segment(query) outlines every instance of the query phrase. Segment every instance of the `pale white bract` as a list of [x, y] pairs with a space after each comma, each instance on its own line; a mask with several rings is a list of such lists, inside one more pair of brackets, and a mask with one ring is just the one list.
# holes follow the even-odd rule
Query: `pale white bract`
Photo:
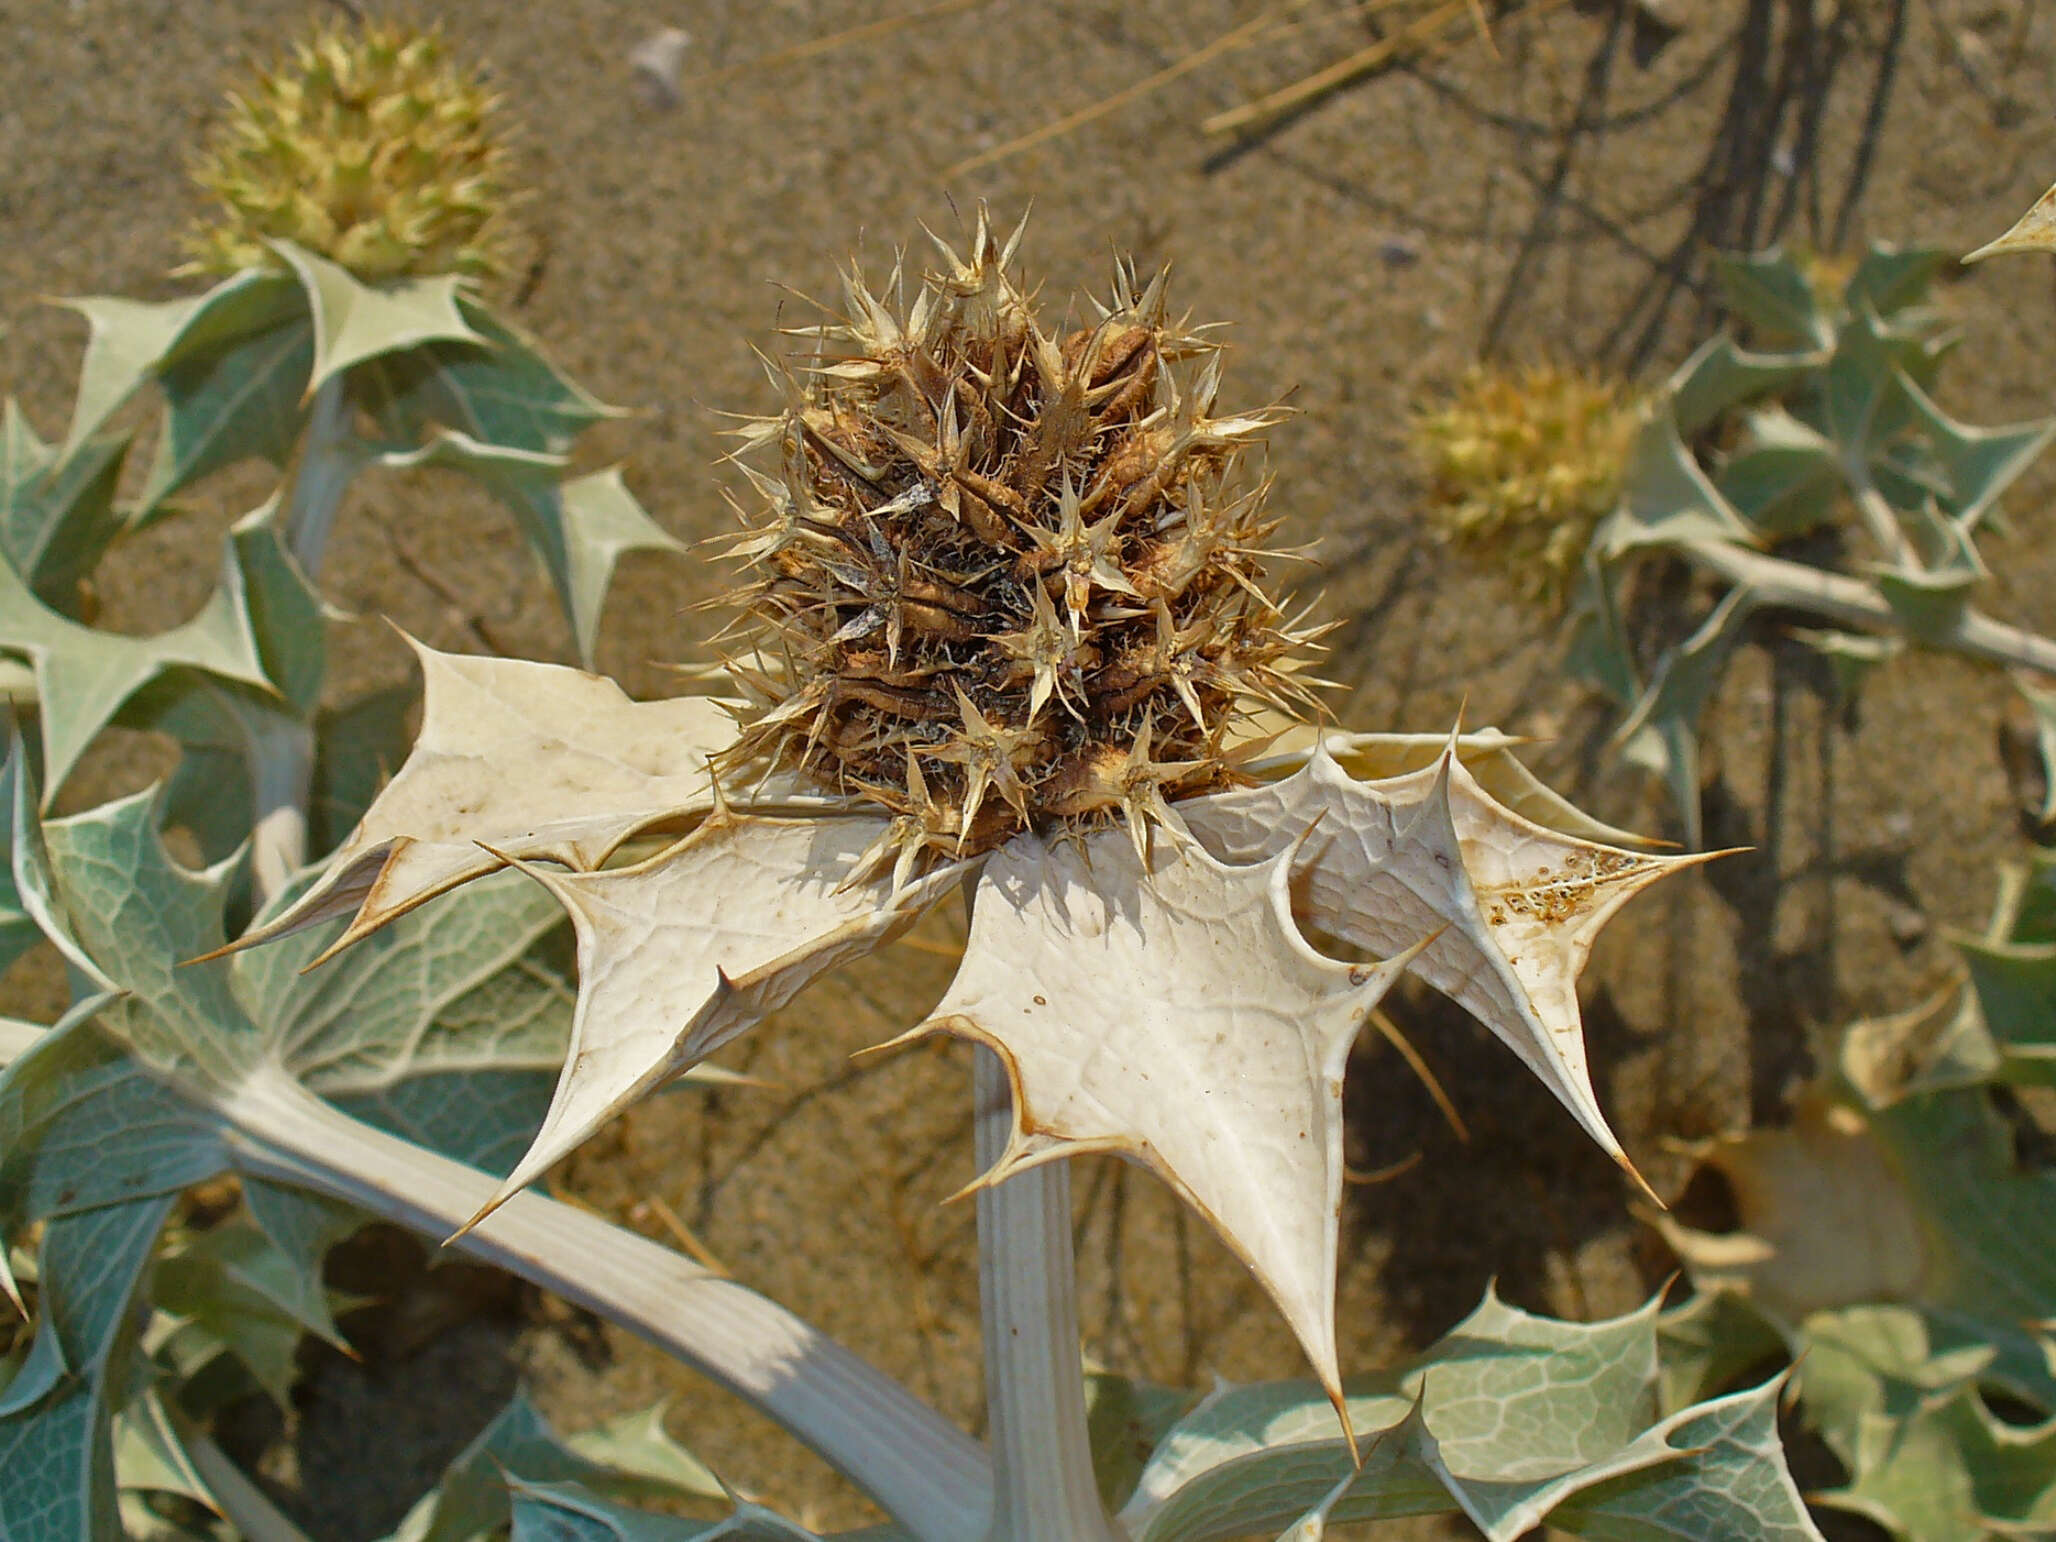
[[[1023, 833], [986, 856], [903, 880], [867, 861], [888, 823], [871, 804], [813, 796], [811, 807], [711, 781], [707, 761], [734, 740], [733, 720], [711, 697], [632, 703], [612, 682], [558, 665], [446, 655], [416, 644], [428, 685], [417, 747], [314, 887], [239, 947], [355, 911], [331, 953], [440, 892], [511, 863], [548, 887], [577, 929], [581, 992], [567, 1057], [541, 1131], [486, 1211], [536, 1177], [622, 1109], [741, 1034], [825, 971], [885, 944], [965, 881], [975, 884], [974, 924], [956, 982], [934, 1015], [902, 1037], [949, 1031], [988, 1044], [1005, 1063], [1014, 1094], [1014, 1138], [980, 1184], [1074, 1151], [1114, 1151], [1151, 1167], [1200, 1211], [1272, 1295], [1331, 1396], [1340, 1397], [1332, 1300], [1343, 1167], [1341, 1093], [1345, 1057], [1367, 1011], [1407, 967], [1479, 1015], [1624, 1169], [1633, 1172], [1597, 1105], [1585, 1053], [1574, 984], [1599, 926], [1634, 892], [1696, 857], [1651, 857], [1551, 829], [1506, 807], [1464, 766], [1466, 755], [1534, 812], [1569, 809], [1506, 767], [1506, 740], [1333, 736], [1352, 761], [1408, 768], [1374, 780], [1352, 779], [1317, 734], [1304, 752], [1259, 762], [1282, 780], [1182, 801], [1143, 862], [1124, 828]], [[635, 835], [685, 828], [681, 838], [630, 867], [605, 865]], [[1319, 953], [1308, 937], [1332, 939], [1384, 962], [1358, 963]]]

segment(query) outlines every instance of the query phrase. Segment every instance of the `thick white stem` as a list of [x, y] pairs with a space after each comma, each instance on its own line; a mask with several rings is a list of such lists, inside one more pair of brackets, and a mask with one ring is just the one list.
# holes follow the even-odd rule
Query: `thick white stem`
[[[987, 1396], [995, 1487], [993, 1517], [987, 1542], [1113, 1542], [1120, 1534], [1106, 1516], [1097, 1491], [1087, 1428], [1076, 1299], [1068, 1163], [1060, 1159], [1024, 1171], [976, 1194]], [[976, 1156], [982, 1171], [1002, 1157], [1011, 1131], [1010, 1088], [998, 1055], [980, 1045], [975, 1052]]]
[[[1676, 548], [1687, 560], [1732, 582], [1755, 590], [1759, 608], [1782, 607], [1806, 611], [1833, 622], [1875, 632], [1902, 633], [1906, 630], [1898, 614], [1874, 586], [1858, 578], [1812, 567], [1721, 542], [1689, 543]], [[1998, 621], [1966, 608], [1953, 624], [1915, 640], [1931, 647], [1948, 649], [2009, 666], [2023, 666], [2056, 677], [2056, 641]]]
[[[842, 1471], [920, 1542], [962, 1542], [985, 1535], [993, 1501], [990, 1468], [982, 1448], [881, 1373], [771, 1301], [662, 1247], [577, 1209], [524, 1190], [451, 1246], [507, 1269], [634, 1332], [749, 1401]], [[448, 1238], [487, 1202], [497, 1186], [491, 1177], [350, 1118], [275, 1070], [256, 1075], [221, 1103], [241, 1171], [325, 1193], [431, 1237]]]
[[245, 1542], [311, 1542], [310, 1538], [261, 1491], [211, 1439], [181, 1424], [180, 1433], [189, 1457], [221, 1508], [222, 1513]]
[[308, 860], [308, 814], [316, 740], [311, 725], [280, 712], [268, 712], [259, 717], [251, 735], [249, 762], [253, 785], [252, 877], [260, 908], [269, 901]]
[[1888, 564], [1903, 570], [1918, 568], [1917, 557], [1891, 505], [1870, 481], [1868, 466], [1861, 463], [1845, 468], [1860, 514]]

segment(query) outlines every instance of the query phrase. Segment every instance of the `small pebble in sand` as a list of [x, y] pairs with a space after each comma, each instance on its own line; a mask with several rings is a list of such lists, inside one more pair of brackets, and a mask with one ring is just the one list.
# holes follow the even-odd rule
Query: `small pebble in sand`
[[629, 54], [629, 61], [639, 89], [648, 105], [658, 110], [670, 110], [681, 103], [680, 77], [684, 59], [691, 42], [691, 35], [680, 28], [668, 27], [658, 31], [639, 43]]

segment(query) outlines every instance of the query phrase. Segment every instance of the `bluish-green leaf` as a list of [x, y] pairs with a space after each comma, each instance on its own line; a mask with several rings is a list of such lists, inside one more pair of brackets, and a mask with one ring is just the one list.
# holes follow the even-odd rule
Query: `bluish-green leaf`
[[456, 274], [406, 278], [375, 284], [365, 283], [339, 264], [283, 240], [270, 244], [290, 266], [305, 292], [313, 323], [313, 370], [303, 389], [309, 396], [332, 378], [369, 359], [439, 341], [482, 343], [486, 340], [471, 325], [457, 303], [464, 281]]
[[1759, 353], [1745, 350], [1725, 330], [1700, 346], [1672, 375], [1664, 387], [1680, 434], [1690, 442], [1728, 410], [1743, 403], [1783, 389], [1804, 377], [1824, 356], [1819, 354]]
[[314, 332], [306, 316], [292, 316], [270, 328], [232, 340], [221, 347], [195, 353], [162, 369], [157, 380], [165, 399], [154, 460], [139, 502], [143, 515], [157, 509], [175, 493], [219, 469], [256, 456], [283, 466], [306, 425], [305, 400], [314, 353]]
[[1853, 308], [1860, 300], [1881, 317], [1890, 318], [1908, 307], [1924, 303], [1933, 278], [1954, 260], [1954, 253], [1939, 247], [1901, 247], [1879, 243], [1871, 245], [1844, 289], [1846, 302]]
[[395, 466], [434, 466], [459, 471], [482, 483], [513, 512], [551, 579], [570, 627], [581, 664], [592, 666], [602, 608], [619, 557], [635, 550], [684, 551], [682, 544], [658, 527], [627, 489], [618, 467], [563, 481], [563, 461], [557, 456], [507, 449], [452, 432], [440, 436], [419, 450], [387, 458]]
[[61, 302], [86, 317], [90, 330], [71, 422], [62, 453], [68, 459], [144, 383], [169, 364], [190, 364], [237, 339], [278, 326], [305, 308], [295, 285], [281, 275], [261, 270], [248, 270], [229, 277], [204, 294], [165, 302], [141, 302], [121, 297], [89, 297]]
[[1728, 504], [1683, 443], [1672, 415], [1658, 411], [1649, 413], [1632, 444], [1624, 471], [1620, 506], [1595, 529], [1592, 546], [1602, 561], [1614, 561], [1642, 547], [1702, 541], [1754, 544], [1756, 537], [1738, 513]]
[[43, 799], [47, 806], [91, 741], [133, 695], [175, 669], [192, 668], [269, 691], [258, 642], [249, 623], [244, 576], [232, 547], [226, 555], [222, 582], [200, 613], [185, 624], [151, 637], [136, 637], [85, 627], [43, 606], [7, 563], [0, 563], [0, 649], [26, 657], [34, 669], [43, 742]]
[[1786, 1466], [1778, 1436], [1777, 1408], [1782, 1382], [1772, 1383], [1678, 1412], [1659, 1427], [1663, 1440], [1678, 1456], [1675, 1461], [1611, 1479], [1585, 1489], [1547, 1515], [1551, 1527], [1594, 1542], [1709, 1542], [1713, 1539], [1746, 1538], [1753, 1542], [1819, 1542], [1820, 1536]]
[[1834, 344], [1833, 322], [1798, 263], [1780, 249], [1772, 249], [1759, 253], [1717, 258], [1714, 273], [1729, 307], [1749, 323], [1763, 343], [1822, 350]]
[[472, 300], [460, 297], [458, 307], [465, 319], [489, 346], [450, 342], [432, 343], [370, 361], [352, 378], [352, 392], [367, 406], [387, 438], [410, 447], [430, 440], [438, 428], [453, 430], [483, 444], [545, 454], [561, 454], [590, 425], [613, 413], [553, 367], [530, 339]]
[[130, 440], [127, 434], [106, 434], [86, 440], [71, 457], [62, 459], [37, 436], [11, 398], [0, 413], [0, 555], [47, 605], [69, 615], [75, 612], [79, 581], [91, 572], [108, 545], [124, 528], [126, 520], [113, 503]]
[[1756, 530], [1773, 539], [1799, 534], [1831, 522], [1835, 517], [1835, 499], [1843, 488], [1831, 445], [1820, 435], [1784, 411], [1773, 409], [1750, 414], [1745, 444], [1724, 462], [1714, 483], [1721, 494]]
[[151, 1296], [160, 1308], [203, 1327], [235, 1354], [282, 1409], [289, 1405], [292, 1386], [297, 1379], [296, 1354], [302, 1334], [311, 1334], [343, 1347], [317, 1270], [282, 1251], [255, 1227], [230, 1222], [184, 1240], [156, 1263]]
[[63, 1372], [44, 1387], [30, 1381], [27, 1367], [0, 1398], [0, 1536], [87, 1542], [113, 1542], [120, 1534], [111, 1439], [112, 1371], [135, 1328], [133, 1305], [154, 1242], [172, 1203], [171, 1196], [155, 1196], [52, 1219], [46, 1226], [40, 1250], [38, 1341], [53, 1343]]

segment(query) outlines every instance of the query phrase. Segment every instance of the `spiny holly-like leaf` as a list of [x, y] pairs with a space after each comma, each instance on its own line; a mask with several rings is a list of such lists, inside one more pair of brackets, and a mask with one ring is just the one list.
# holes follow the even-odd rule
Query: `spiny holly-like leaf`
[[1717, 489], [1750, 524], [1770, 538], [1801, 534], [1834, 518], [1833, 493], [1842, 486], [1832, 446], [1824, 436], [1779, 407], [1748, 414], [1743, 445], [1723, 463], [1716, 479]]
[[134, 1330], [133, 1304], [158, 1232], [172, 1204], [172, 1196], [160, 1194], [52, 1219], [45, 1226], [40, 1248], [39, 1321], [29, 1356], [0, 1395], [0, 1515], [0, 1536], [79, 1538], [84, 1542], [113, 1542], [120, 1537], [110, 1423], [119, 1389], [109, 1383]]
[[[88, 1000], [83, 1014], [71, 1013], [7, 1068], [0, 1085], [0, 1246], [19, 1239], [23, 1227], [40, 1220], [159, 1195], [168, 1195], [218, 1174], [228, 1164], [214, 1120], [153, 1077], [89, 1019], [95, 1002]], [[110, 1130], [123, 1131], [120, 1141], [109, 1141]]]
[[1755, 544], [1756, 538], [1745, 521], [1724, 499], [1680, 438], [1678, 426], [1671, 414], [1652, 408], [1633, 442], [1623, 474], [1621, 505], [1595, 529], [1591, 548], [1603, 561], [1612, 562], [1641, 547], [1707, 541]]
[[1697, 1542], [1713, 1538], [1750, 1538], [1754, 1542], [1819, 1542], [1820, 1535], [1785, 1464], [1778, 1436], [1777, 1412], [1782, 1383], [1773, 1381], [1764, 1386], [1684, 1409], [1664, 1420], [1655, 1431], [1676, 1457], [1584, 1488], [1549, 1513], [1550, 1527], [1596, 1542]]
[[[1556, 833], [1582, 840], [1623, 845], [1647, 844], [1645, 837], [1606, 823], [1582, 811], [1544, 784], [1513, 751], [1529, 741], [1489, 728], [1453, 734], [1343, 733], [1308, 730], [1291, 760], [1279, 763], [1295, 770], [1313, 756], [1315, 743], [1324, 745], [1337, 764], [1361, 781], [1376, 781], [1432, 768], [1451, 747], [1476, 785], [1508, 811]], [[1281, 736], [1281, 748], [1296, 735]]]
[[184, 1240], [156, 1262], [150, 1295], [157, 1305], [211, 1335], [238, 1358], [282, 1409], [288, 1406], [298, 1374], [296, 1355], [301, 1338], [308, 1333], [345, 1348], [331, 1313], [318, 1266], [311, 1270], [272, 1243], [257, 1227], [231, 1223]]
[[1944, 248], [1916, 246], [1902, 247], [1875, 242], [1863, 256], [1845, 288], [1845, 302], [1854, 307], [1860, 299], [1878, 316], [1895, 320], [1900, 312], [1925, 300], [1932, 280], [1949, 264], [1952, 254]]
[[1891, 340], [1881, 332], [1876, 316], [1862, 308], [1837, 331], [1835, 351], [1820, 379], [1824, 415], [1823, 431], [1835, 446], [1846, 473], [1868, 480], [1870, 462], [1882, 453], [1889, 439], [1912, 411], [1904, 390], [1908, 377], [1895, 364]]
[[1510, 1539], [1540, 1520], [1575, 1535], [1611, 1539], [1635, 1537], [1817, 1539], [1783, 1463], [1775, 1435], [1776, 1384], [1662, 1415], [1657, 1404], [1656, 1301], [1624, 1318], [1588, 1325], [1551, 1321], [1510, 1308], [1489, 1295], [1481, 1307], [1408, 1369], [1347, 1382], [1347, 1410], [1363, 1449], [1362, 1467], [1353, 1467], [1335, 1412], [1309, 1382], [1220, 1389], [1171, 1429], [1120, 1518], [1137, 1542], [1206, 1542], [1270, 1531], [1314, 1517], [1336, 1523], [1463, 1511], [1492, 1539]]
[[87, 440], [74, 455], [63, 459], [38, 438], [15, 402], [9, 398], [0, 417], [0, 553], [44, 603], [67, 613], [74, 608], [79, 580], [88, 575], [127, 520], [114, 508], [114, 496], [130, 441], [127, 434], [110, 434]]
[[6, 852], [6, 871], [0, 874], [0, 969], [41, 936], [57, 948], [73, 978], [75, 996], [116, 989], [78, 943], [54, 896], [48, 856], [25, 746], [18, 729], [10, 726], [4, 762], [0, 762], [0, 819], [7, 821], [0, 849]]
[[[129, 1045], [145, 1065], [178, 1078], [181, 1094], [159, 1087], [134, 1060], [107, 1070], [66, 1038], [41, 1047], [10, 1069], [0, 1087], [27, 1101], [17, 1113], [0, 1097], [0, 1140], [17, 1127], [29, 1195], [128, 1182], [135, 1193], [164, 1172], [182, 1186], [220, 1169], [207, 1103], [230, 1094], [259, 1067], [275, 1068], [379, 1123], [419, 1124], [410, 1095], [426, 1087], [445, 1114], [434, 1145], [470, 1161], [488, 1158], [531, 1135], [548, 1077], [561, 1062], [573, 1004], [561, 951], [550, 944], [562, 918], [550, 898], [517, 875], [507, 874], [390, 930], [314, 975], [299, 973], [325, 939], [314, 933], [226, 962], [182, 964], [219, 943], [226, 867], [196, 875], [171, 861], [146, 794], [47, 826], [58, 907], [81, 948], [126, 995], [100, 1008], [97, 1025]], [[99, 1129], [124, 1128], [120, 1143], [67, 1135], [101, 1098], [142, 1100], [123, 1114], [102, 1114]]]
[[1686, 845], [1695, 849], [1703, 844], [1697, 725], [1728, 656], [1760, 601], [1751, 587], [1740, 585], [1730, 588], [1695, 632], [1660, 658], [1645, 688], [1614, 733], [1615, 743], [1624, 745], [1635, 739], [1654, 739], [1663, 749], [1662, 767], [1684, 820]]
[[583, 430], [618, 411], [601, 404], [554, 368], [529, 339], [471, 299], [459, 296], [458, 307], [466, 321], [488, 346], [449, 342], [430, 343], [368, 361], [353, 379], [352, 389], [371, 412], [388, 438], [409, 446], [428, 441], [436, 428], [451, 429], [481, 444], [541, 454], [562, 454]]
[[1799, 379], [1819, 361], [1815, 354], [1754, 353], [1739, 346], [1730, 334], [1722, 332], [1701, 345], [1672, 375], [1665, 386], [1679, 434], [1691, 441], [1731, 408], [1784, 387]]
[[1818, 1503], [1867, 1516], [1903, 1542], [1976, 1542], [1980, 1539], [2039, 1537], [2056, 1532], [2056, 1421], [2026, 1429], [2011, 1427], [1994, 1417], [1968, 1382], [1922, 1398], [1909, 1416], [1875, 1416], [1860, 1425], [1855, 1479], [1845, 1487], [1816, 1495]]
[[262, 1053], [262, 1037], [237, 1004], [226, 968], [218, 963], [182, 968], [182, 962], [221, 945], [224, 904], [234, 875], [231, 863], [194, 873], [171, 860], [161, 841], [153, 793], [146, 791], [44, 826], [61, 911], [82, 948], [124, 994], [100, 1013], [99, 1024], [127, 1043], [149, 1065], [205, 1087], [232, 1087]]
[[1974, 531], [1994, 507], [2000, 497], [2056, 436], [2056, 419], [1985, 428], [1961, 423], [1944, 413], [1919, 386], [1905, 379], [1901, 387], [1927, 442], [1937, 457], [1947, 480], [1949, 513], [1967, 531]]
[[300, 437], [306, 420], [304, 401], [314, 356], [314, 328], [305, 314], [292, 314], [278, 324], [160, 366], [156, 377], [165, 399], [153, 464], [139, 503], [142, 516], [157, 510], [175, 493], [215, 471], [254, 456], [282, 466]]
[[1714, 264], [1715, 274], [1728, 305], [1751, 324], [1765, 342], [1811, 349], [1828, 349], [1835, 341], [1832, 317], [1826, 313], [1801, 267], [1778, 248], [1757, 253], [1719, 257]]
[[[496, 1535], [512, 1518], [511, 1491], [543, 1485], [564, 1485], [563, 1494], [579, 1494], [588, 1500], [652, 1498], [669, 1493], [706, 1497], [697, 1473], [682, 1483], [671, 1483], [664, 1474], [633, 1466], [620, 1468], [580, 1452], [577, 1437], [567, 1441], [550, 1427], [523, 1392], [518, 1394], [451, 1464], [437, 1489], [424, 1497], [393, 1532], [391, 1542], [466, 1542], [475, 1537]], [[606, 1535], [573, 1531], [560, 1536]]]
[[713, 806], [706, 758], [733, 740], [733, 723], [713, 699], [696, 697], [634, 703], [610, 680], [554, 665], [446, 654], [413, 643], [424, 673], [424, 720], [414, 750], [316, 883], [294, 904], [245, 936], [239, 946], [264, 941], [354, 910], [356, 918], [331, 949], [339, 950], [423, 901], [502, 865], [480, 842], [509, 857], [554, 861], [579, 870], [597, 867], [624, 839], [653, 824]]
[[1598, 931], [1623, 902], [1665, 873], [1699, 858], [1662, 858], [1632, 853], [1557, 834], [1509, 812], [1484, 792], [1454, 756], [1404, 776], [1371, 783], [1353, 782], [1323, 753], [1284, 782], [1190, 801], [1179, 808], [1192, 833], [1216, 855], [1232, 861], [1265, 860], [1305, 835], [1307, 871], [1300, 918], [1319, 931], [1384, 957], [1431, 938], [1412, 968], [1480, 1019], [1536, 1074], [1610, 1156], [1633, 1173], [1597, 1104], [1586, 1061], [1575, 983]]
[[990, 1184], [1040, 1162], [1082, 1151], [1112, 1151], [1152, 1168], [1210, 1221], [1275, 1300], [1326, 1388], [1340, 1396], [1332, 1313], [1342, 1169], [1343, 1068], [1363, 1019], [1411, 955], [1372, 966], [1325, 959], [1308, 945], [1291, 917], [1291, 843], [1261, 865], [1230, 868], [1189, 842], [1145, 871], [1123, 830], [1049, 846], [1030, 835], [1018, 836], [991, 858], [979, 880], [963, 965], [934, 1015], [905, 1038], [943, 1031], [985, 1042], [1004, 1059], [1013, 1088], [1013, 1132], [1006, 1152], [979, 1181]]
[[330, 379], [367, 360], [429, 343], [451, 341], [485, 344], [487, 340], [471, 326], [458, 303], [464, 280], [456, 275], [398, 279], [374, 285], [362, 282], [345, 268], [289, 242], [275, 241], [272, 248], [289, 264], [304, 289], [313, 321], [315, 359], [305, 389], [310, 395]]
[[204, 294], [165, 302], [141, 302], [119, 297], [88, 297], [61, 302], [86, 318], [90, 329], [72, 419], [61, 455], [68, 460], [125, 400], [168, 364], [188, 364], [229, 341], [278, 326], [306, 309], [294, 282], [281, 274], [253, 269], [233, 275]]
[[669, 1435], [664, 1423], [670, 1404], [668, 1400], [622, 1415], [604, 1424], [568, 1437], [565, 1444], [574, 1452], [617, 1476], [623, 1487], [637, 1481], [648, 1484], [650, 1493], [691, 1494], [710, 1499], [722, 1498], [725, 1492], [714, 1473]]
[[393, 466], [438, 466], [463, 472], [484, 484], [514, 513], [548, 573], [571, 628], [579, 659], [591, 667], [606, 592], [619, 557], [635, 550], [684, 551], [684, 546], [654, 523], [626, 487], [618, 467], [566, 480], [562, 457], [479, 442], [459, 433], [445, 432], [417, 451], [385, 458]]
[[885, 877], [855, 881], [889, 824], [882, 817], [776, 820], [717, 812], [676, 845], [636, 866], [599, 872], [563, 872], [522, 864], [570, 913], [578, 938], [580, 993], [571, 1041], [550, 1110], [534, 1143], [491, 1202], [494, 1206], [539, 1175], [644, 1093], [681, 1074], [788, 1001], [812, 979], [891, 940], [960, 882], [964, 870], [951, 866], [898, 890]]
[[220, 1503], [196, 1466], [184, 1440], [156, 1385], [144, 1388], [117, 1413], [113, 1425], [113, 1451], [117, 1481], [126, 1501], [140, 1492], [177, 1495], [209, 1510], [218, 1509]]
[[44, 607], [9, 564], [0, 561], [0, 649], [26, 656], [35, 671], [43, 742], [43, 796], [46, 807], [92, 739], [135, 693], [175, 668], [190, 667], [267, 691], [271, 690], [249, 614], [250, 590], [245, 570], [231, 544], [220, 585], [199, 614], [182, 625], [151, 637], [134, 637], [86, 627]]
[[1738, 1385], [1743, 1374], [1785, 1364], [1789, 1358], [1785, 1337], [1769, 1319], [1742, 1297], [1726, 1291], [1695, 1292], [1684, 1303], [1664, 1311], [1659, 1318], [1661, 1405], [1666, 1413], [1673, 1413]]

